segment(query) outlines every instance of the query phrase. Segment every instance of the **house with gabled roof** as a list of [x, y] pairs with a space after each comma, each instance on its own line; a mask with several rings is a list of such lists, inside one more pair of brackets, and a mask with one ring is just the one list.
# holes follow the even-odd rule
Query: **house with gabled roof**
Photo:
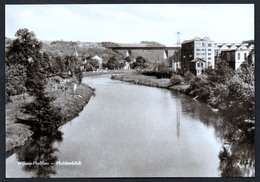
[[203, 74], [204, 70], [206, 67], [206, 61], [203, 59], [199, 58], [195, 58], [195, 59], [190, 61], [190, 67], [189, 65], [190, 69], [190, 72], [194, 74], [196, 76]]

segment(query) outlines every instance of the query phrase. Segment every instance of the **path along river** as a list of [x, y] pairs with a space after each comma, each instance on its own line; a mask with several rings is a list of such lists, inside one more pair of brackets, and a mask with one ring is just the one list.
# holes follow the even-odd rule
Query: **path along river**
[[[61, 127], [59, 132], [54, 137], [42, 137], [36, 140], [30, 142], [6, 159], [6, 177], [104, 177], [216, 177], [220, 175], [219, 167], [220, 161], [218, 156], [223, 144], [224, 140], [221, 136], [224, 131], [216, 128], [223, 122], [219, 114], [213, 112], [206, 104], [198, 102], [187, 96], [180, 94], [174, 94], [167, 90], [131, 84], [109, 79], [109, 75], [104, 76], [86, 77], [82, 81], [96, 89], [95, 94], [79, 116]], [[44, 161], [51, 163], [51, 165], [44, 165]]]

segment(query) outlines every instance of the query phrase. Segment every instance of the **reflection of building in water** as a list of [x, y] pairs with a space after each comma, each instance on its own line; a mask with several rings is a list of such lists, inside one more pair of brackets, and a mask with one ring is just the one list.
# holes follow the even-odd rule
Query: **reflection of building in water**
[[181, 107], [179, 102], [177, 102], [176, 107], [177, 107], [176, 110], [177, 114], [176, 112], [177, 122], [176, 121], [177, 124], [177, 136], [179, 139], [180, 133], [180, 117]]

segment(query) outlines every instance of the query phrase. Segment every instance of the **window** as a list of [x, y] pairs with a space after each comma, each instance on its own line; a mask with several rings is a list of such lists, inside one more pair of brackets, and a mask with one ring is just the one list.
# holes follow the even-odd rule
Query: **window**
[[200, 67], [200, 63], [197, 63], [197, 67]]
[[202, 66], [200, 67], [203, 67], [203, 63], [199, 64]]
[[208, 51], [211, 51], [211, 49], [208, 49]]
[[208, 47], [211, 47], [211, 43], [210, 44], [209, 42]]
[[200, 49], [196, 49], [196, 51], [200, 51]]
[[240, 53], [238, 53], [238, 60], [240, 60]]
[[211, 60], [211, 57], [208, 57], [208, 60]]
[[202, 43], [202, 47], [205, 47], [205, 43]]
[[247, 53], [244, 53], [244, 59], [248, 58], [247, 57]]
[[208, 55], [211, 55], [211, 53], [208, 53]]

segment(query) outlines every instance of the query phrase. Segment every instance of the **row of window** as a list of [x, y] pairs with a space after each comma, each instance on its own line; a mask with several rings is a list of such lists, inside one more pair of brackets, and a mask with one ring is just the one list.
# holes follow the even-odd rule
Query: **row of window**
[[[247, 53], [244, 53], [244, 58], [248, 57], [247, 56]], [[240, 60], [240, 53], [238, 53], [238, 60]]]
[[197, 63], [197, 67], [203, 67], [203, 63]]
[[[202, 42], [200, 45], [200, 42], [196, 42], [196, 46], [200, 46], [201, 45], [203, 47], [207, 46], [206, 45], [206, 43]], [[212, 45], [213, 44], [209, 43], [208, 42], [207, 47], [211, 47]]]
[[[205, 49], [196, 49], [196, 51], [205, 51]], [[208, 52], [212, 51], [210, 50], [212, 49], [208, 49]]]
[[[199, 55], [195, 57], [199, 58], [204, 59], [205, 59], [205, 57], [202, 55]], [[211, 60], [211, 57], [209, 57], [206, 59]]]
[[[196, 55], [198, 56], [201, 55], [205, 55], [205, 53], [199, 53], [197, 51]], [[209, 57], [211, 54], [212, 53], [208, 53]]]

